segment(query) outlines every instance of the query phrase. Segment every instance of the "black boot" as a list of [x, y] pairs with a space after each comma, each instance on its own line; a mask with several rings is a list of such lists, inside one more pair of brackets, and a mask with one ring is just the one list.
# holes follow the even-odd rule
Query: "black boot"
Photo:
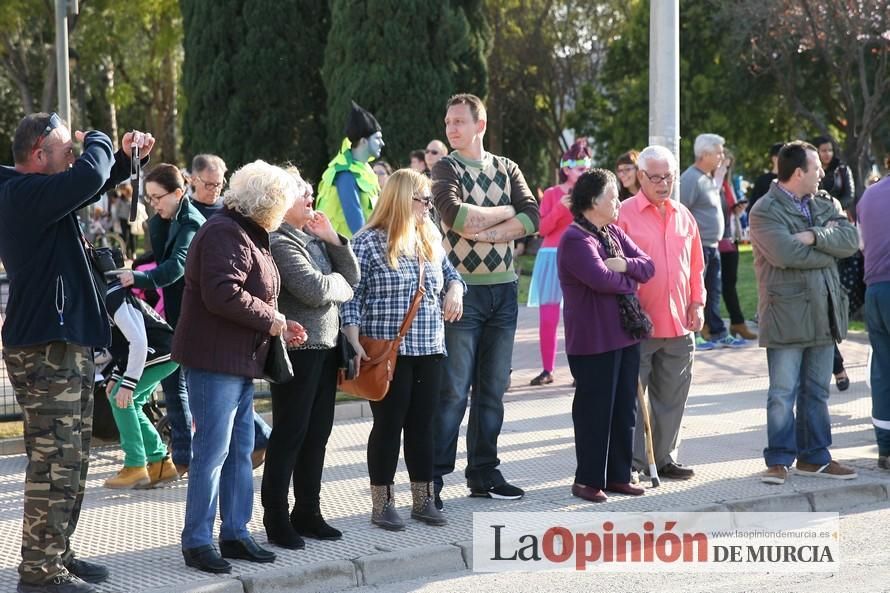
[[322, 540], [339, 540], [342, 536], [342, 532], [328, 524], [324, 519], [319, 510], [307, 511], [300, 511], [295, 508], [291, 513], [290, 518], [291, 525], [296, 532], [305, 537]]
[[298, 533], [294, 529], [289, 521], [286, 509], [266, 509], [263, 518], [263, 522], [269, 543], [288, 549], [304, 549], [305, 543]]

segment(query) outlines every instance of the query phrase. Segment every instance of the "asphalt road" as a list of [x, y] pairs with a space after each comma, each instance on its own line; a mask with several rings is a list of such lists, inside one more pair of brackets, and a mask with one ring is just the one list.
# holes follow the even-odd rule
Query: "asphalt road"
[[754, 592], [783, 593], [852, 593], [890, 591], [890, 502], [853, 508], [841, 514], [840, 526], [841, 540], [841, 571], [834, 574], [771, 574], [767, 573], [723, 574], [670, 573], [658, 574], [625, 573], [621, 574], [563, 573], [515, 573], [485, 574], [466, 571], [398, 583], [349, 589], [349, 593], [553, 593], [604, 591], [612, 593], [645, 593], [650, 592], [719, 593]]

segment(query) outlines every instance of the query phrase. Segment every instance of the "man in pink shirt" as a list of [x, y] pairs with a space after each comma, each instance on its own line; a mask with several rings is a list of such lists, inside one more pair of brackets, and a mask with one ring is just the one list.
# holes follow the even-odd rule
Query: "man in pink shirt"
[[[680, 427], [691, 382], [694, 352], [694, 333], [700, 330], [704, 321], [703, 310], [706, 297], [703, 276], [704, 263], [702, 245], [695, 219], [687, 208], [671, 197], [678, 169], [674, 155], [666, 147], [654, 145], [646, 148], [640, 153], [637, 163], [641, 191], [621, 204], [618, 224], [626, 233], [655, 263], [655, 274], [648, 282], [639, 286], [639, 301], [653, 323], [653, 332], [650, 338], [643, 341], [641, 350], [640, 381], [649, 394], [655, 462], [661, 477], [687, 480], [694, 475], [693, 469], [677, 463]], [[647, 468], [642, 428], [637, 426], [634, 442], [634, 467]]]

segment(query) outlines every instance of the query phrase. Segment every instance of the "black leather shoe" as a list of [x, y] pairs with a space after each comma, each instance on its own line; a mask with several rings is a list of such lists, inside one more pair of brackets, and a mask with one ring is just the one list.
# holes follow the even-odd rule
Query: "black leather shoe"
[[65, 568], [72, 574], [86, 582], [95, 584], [103, 582], [109, 577], [109, 571], [105, 566], [72, 557], [65, 565]]
[[316, 511], [305, 512], [294, 510], [290, 515], [290, 521], [291, 525], [296, 532], [305, 537], [328, 541], [334, 541], [342, 538], [342, 532], [328, 524], [324, 519], [320, 512]]
[[230, 573], [232, 569], [232, 565], [223, 559], [212, 545], [205, 545], [194, 548], [182, 549], [182, 552], [186, 565], [208, 573], [221, 574]]
[[276, 559], [276, 554], [259, 546], [250, 536], [239, 540], [219, 540], [220, 551], [223, 558], [241, 559], [253, 562], [262, 563], [273, 563]]
[[692, 468], [684, 466], [678, 463], [669, 463], [658, 469], [659, 477], [663, 477], [680, 480], [688, 480], [694, 476], [694, 471]]

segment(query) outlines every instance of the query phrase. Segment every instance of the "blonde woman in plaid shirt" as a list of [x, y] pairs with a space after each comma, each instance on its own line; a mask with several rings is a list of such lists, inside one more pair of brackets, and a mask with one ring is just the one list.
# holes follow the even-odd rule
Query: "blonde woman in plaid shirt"
[[445, 354], [444, 323], [458, 320], [462, 316], [465, 285], [446, 256], [441, 244], [441, 236], [428, 215], [432, 200], [429, 179], [411, 169], [400, 169], [390, 177], [367, 225], [354, 238], [353, 248], [359, 262], [361, 279], [354, 291], [354, 298], [342, 307], [343, 331], [358, 354], [357, 359], [367, 359], [358, 339], [360, 334], [382, 339], [393, 339], [416, 291], [419, 276], [418, 255], [424, 260], [426, 293], [416, 317], [401, 346], [390, 391], [383, 400], [371, 403], [374, 420], [368, 444], [368, 464], [372, 495], [372, 523], [388, 530], [401, 531], [405, 526], [394, 506], [393, 483], [398, 461], [401, 436], [404, 431], [405, 460], [410, 479], [413, 502], [411, 517], [431, 525], [445, 525], [445, 518], [433, 503], [432, 482], [434, 451], [432, 419], [437, 408]]

